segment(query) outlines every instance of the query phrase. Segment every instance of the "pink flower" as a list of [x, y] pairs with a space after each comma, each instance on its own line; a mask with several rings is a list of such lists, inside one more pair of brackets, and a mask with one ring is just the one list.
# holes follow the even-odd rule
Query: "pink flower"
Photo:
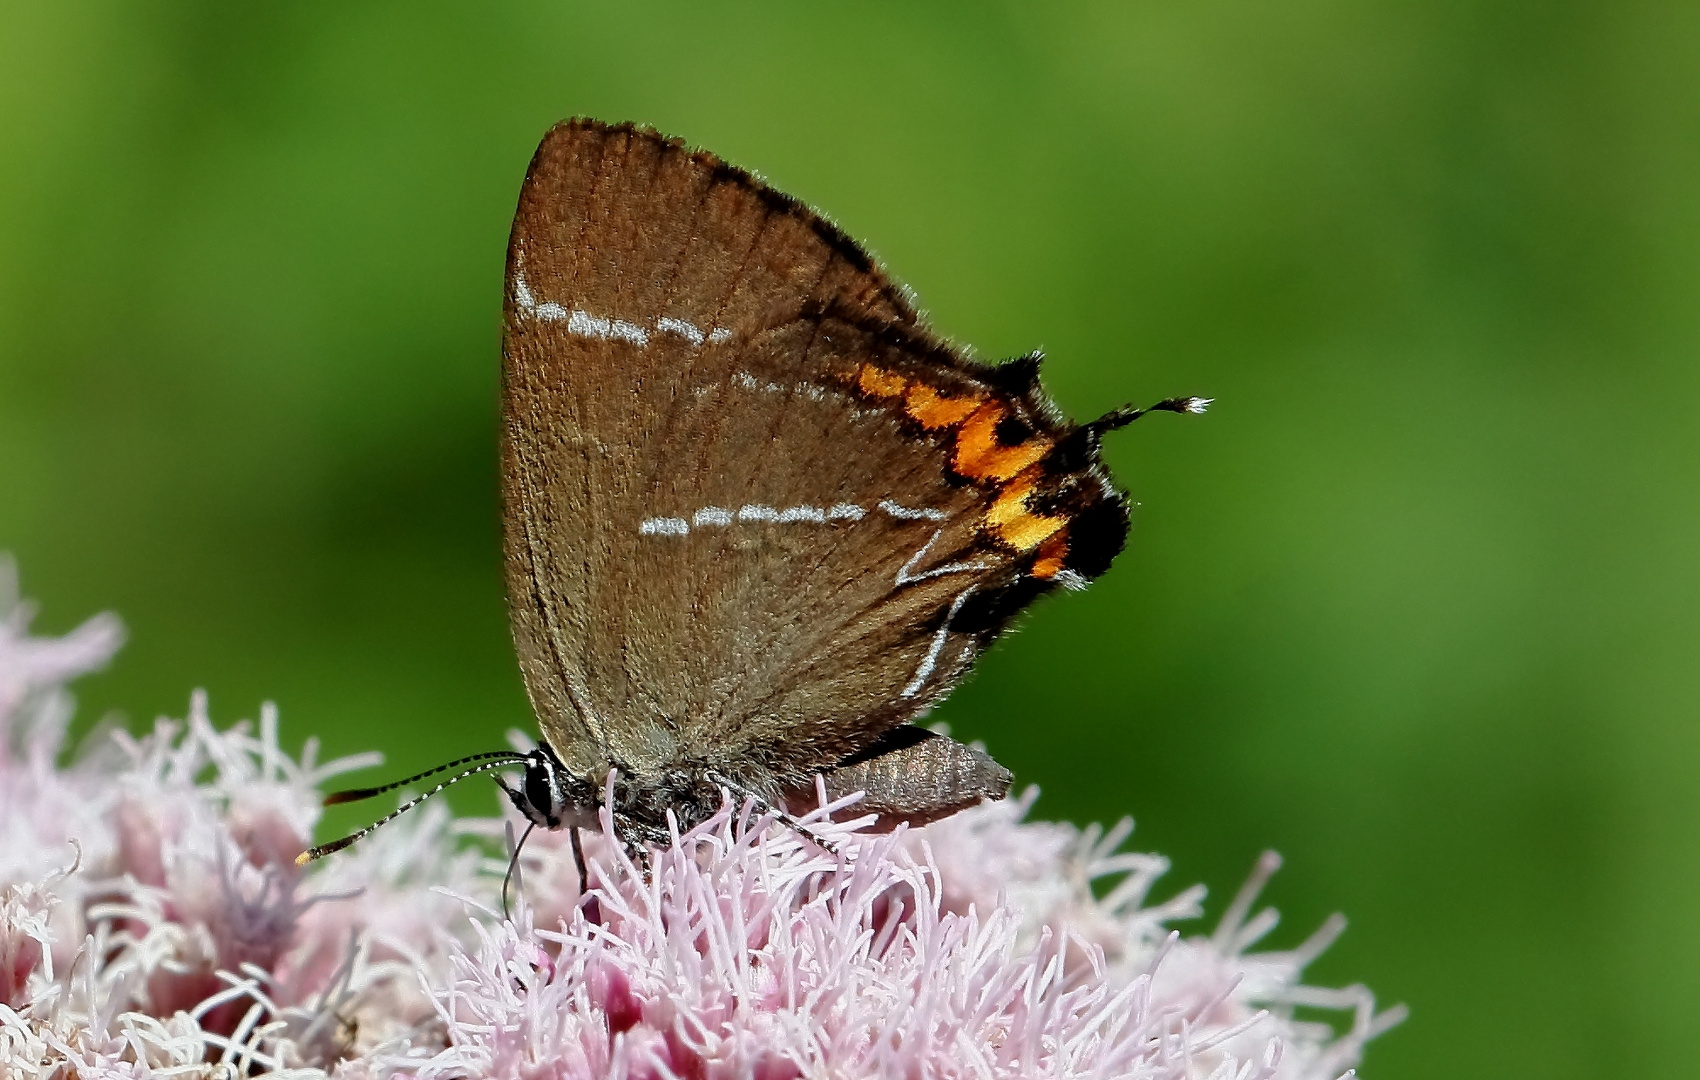
[[[813, 821], [837, 855], [734, 805], [657, 853], [648, 879], [601, 837], [590, 837], [591, 891], [582, 898], [564, 835], [535, 834], [524, 855], [513, 922], [495, 914], [504, 862], [493, 843], [517, 824], [509, 817], [456, 823], [429, 805], [303, 873], [291, 861], [309, 842], [325, 778], [372, 762], [372, 755], [317, 766], [311, 744], [299, 761], [279, 751], [275, 710], [263, 709], [258, 726], [215, 729], [198, 694], [185, 721], [160, 721], [146, 737], [101, 731], [61, 768], [70, 678], [104, 664], [120, 641], [117, 621], [101, 616], [61, 639], [31, 638], [6, 565], [0, 565], [0, 1075], [494, 1078], [941, 1077], [1330, 1078], [1355, 1065], [1367, 1040], [1402, 1017], [1356, 987], [1334, 992], [1303, 986], [1302, 969], [1341, 929], [1335, 920], [1293, 952], [1249, 952], [1274, 919], [1250, 910], [1275, 860], [1267, 858], [1213, 936], [1183, 938], [1170, 924], [1197, 916], [1200, 888], [1150, 903], [1164, 860], [1119, 851], [1132, 826], [1103, 831], [1026, 820], [1034, 793], [893, 836], [863, 834], [857, 821]], [[1342, 1009], [1343, 1029], [1292, 1019], [1298, 1005]]]

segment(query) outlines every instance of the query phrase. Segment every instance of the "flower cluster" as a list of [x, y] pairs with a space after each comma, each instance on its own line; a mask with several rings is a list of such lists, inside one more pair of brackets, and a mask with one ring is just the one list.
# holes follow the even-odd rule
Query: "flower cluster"
[[[585, 895], [563, 835], [539, 834], [524, 851], [512, 920], [496, 914], [512, 817], [456, 822], [429, 804], [344, 853], [300, 870], [293, 860], [310, 842], [324, 779], [375, 762], [373, 754], [319, 765], [311, 742], [298, 760], [279, 750], [276, 713], [220, 731], [197, 694], [184, 721], [161, 720], [146, 737], [98, 729], [67, 762], [68, 680], [105, 663], [121, 641], [119, 624], [103, 615], [60, 639], [31, 637], [10, 566], [0, 564], [0, 1075], [22, 1077], [510, 1078], [903, 1076], [932, 1077], [1332, 1078], [1355, 1065], [1367, 1040], [1399, 1019], [1360, 987], [1327, 991], [1303, 985], [1301, 970], [1341, 929], [1336, 919], [1295, 951], [1248, 951], [1275, 921], [1251, 908], [1275, 861], [1266, 857], [1212, 936], [1183, 938], [1170, 924], [1198, 915], [1201, 888], [1150, 903], [1163, 859], [1120, 852], [1129, 824], [1106, 831], [1025, 820], [1033, 793], [896, 835], [865, 834], [849, 806], [826, 807], [809, 825], [832, 850], [734, 805], [654, 854], [647, 874], [615, 846], [591, 836]], [[1303, 1007], [1334, 1011], [1335, 1023], [1294, 1018]]]

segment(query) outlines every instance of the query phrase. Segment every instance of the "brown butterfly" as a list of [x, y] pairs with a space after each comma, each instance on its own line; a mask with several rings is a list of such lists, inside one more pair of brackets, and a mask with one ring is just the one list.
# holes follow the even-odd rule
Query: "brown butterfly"
[[[506, 276], [501, 464], [507, 588], [516, 650], [544, 741], [533, 752], [480, 754], [401, 782], [475, 762], [451, 780], [512, 764], [525, 766], [523, 783], [503, 789], [533, 826], [578, 828], [592, 823], [614, 769], [612, 822], [631, 849], [667, 842], [669, 810], [685, 829], [713, 814], [729, 794], [772, 808], [813, 806], [819, 777], [829, 797], [864, 792], [856, 811], [877, 813], [880, 826], [926, 822], [1007, 793], [1012, 775], [982, 751], [915, 725], [1012, 618], [1042, 592], [1081, 587], [1107, 569], [1129, 530], [1126, 502], [1099, 462], [1099, 437], [1149, 411], [1202, 412], [1208, 400], [1184, 397], [1071, 425], [1038, 385], [1039, 354], [991, 367], [935, 336], [911, 301], [854, 241], [807, 207], [715, 157], [643, 128], [575, 119], [548, 132], [530, 165], [510, 238]], [[396, 785], [334, 794], [327, 803], [372, 796]], [[307, 860], [348, 845], [369, 830], [305, 853]]]

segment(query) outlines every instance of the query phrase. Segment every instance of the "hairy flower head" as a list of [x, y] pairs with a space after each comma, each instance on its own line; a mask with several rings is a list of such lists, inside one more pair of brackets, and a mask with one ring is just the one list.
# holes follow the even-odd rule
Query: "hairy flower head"
[[[122, 637], [116, 620], [101, 615], [61, 639], [31, 637], [9, 565], [0, 565], [0, 1075], [40, 1077], [524, 1078], [923, 1077], [1334, 1078], [1355, 1065], [1366, 1041], [1401, 1017], [1359, 987], [1328, 991], [1303, 985], [1302, 969], [1341, 929], [1334, 919], [1298, 950], [1250, 952], [1275, 919], [1252, 908], [1275, 860], [1266, 857], [1213, 935], [1184, 937], [1172, 925], [1199, 915], [1202, 888], [1152, 901], [1165, 860], [1119, 851], [1132, 826], [1103, 830], [1027, 820], [1034, 792], [914, 830], [868, 835], [849, 804], [825, 808], [811, 824], [833, 853], [735, 803], [654, 853], [649, 874], [599, 837], [588, 843], [590, 887], [582, 897], [564, 834], [540, 834], [525, 851], [514, 919], [496, 915], [509, 816], [458, 822], [430, 806], [305, 871], [292, 860], [310, 844], [324, 779], [373, 762], [373, 754], [319, 765], [311, 741], [297, 759], [279, 749], [276, 710], [263, 708], [257, 726], [215, 727], [199, 694], [182, 721], [162, 720], [145, 736], [100, 729], [66, 762], [67, 680], [106, 663]], [[1338, 1010], [1338, 1024], [1295, 1020], [1298, 1006]]]

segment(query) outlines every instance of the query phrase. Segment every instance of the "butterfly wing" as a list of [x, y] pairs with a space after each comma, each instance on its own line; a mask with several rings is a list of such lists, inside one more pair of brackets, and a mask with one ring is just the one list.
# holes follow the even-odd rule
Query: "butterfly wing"
[[975, 363], [929, 334], [906, 298], [853, 242], [808, 209], [711, 156], [644, 130], [573, 120], [546, 136], [525, 182], [510, 244], [504, 331], [503, 484], [509, 603], [522, 669], [545, 736], [570, 767], [589, 772], [612, 763], [642, 773], [697, 761], [770, 788], [835, 764], [926, 709], [952, 686], [1009, 617], [1042, 591], [1101, 573], [1126, 537], [1126, 507], [1097, 464], [1096, 432], [1064, 423], [1036, 385], [1037, 360], [993, 368]]

